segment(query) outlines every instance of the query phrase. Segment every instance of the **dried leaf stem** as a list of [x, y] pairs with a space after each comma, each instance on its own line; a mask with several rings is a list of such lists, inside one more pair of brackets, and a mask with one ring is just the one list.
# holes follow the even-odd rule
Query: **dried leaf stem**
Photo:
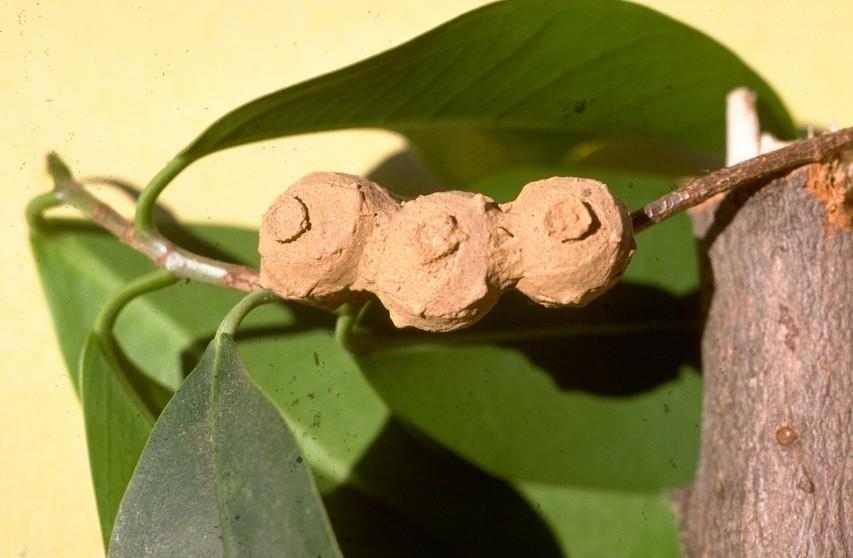
[[648, 204], [631, 215], [635, 234], [674, 215], [697, 205], [722, 192], [767, 181], [803, 165], [822, 162], [835, 156], [844, 151], [853, 149], [853, 127], [796, 142], [776, 150], [691, 180], [672, 192]]

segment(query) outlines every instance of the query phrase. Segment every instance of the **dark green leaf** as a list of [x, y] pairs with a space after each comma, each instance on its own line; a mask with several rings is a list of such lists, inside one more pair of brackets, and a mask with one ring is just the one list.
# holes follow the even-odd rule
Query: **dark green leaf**
[[90, 465], [102, 534], [106, 548], [119, 505], [154, 422], [151, 412], [137, 394], [111, 346], [92, 333], [83, 349], [80, 362], [80, 384]]
[[639, 141], [678, 150], [696, 169], [722, 163], [725, 94], [740, 85], [756, 91], [762, 104], [762, 126], [784, 137], [793, 134], [793, 125], [779, 98], [760, 77], [726, 48], [701, 33], [645, 7], [613, 0], [509, 0], [479, 8], [385, 53], [330, 74], [275, 92], [238, 108], [216, 122], [182, 153], [189, 160], [232, 146], [305, 132], [362, 127], [385, 128], [402, 132], [454, 183], [463, 184], [508, 165], [557, 163], [577, 141], [593, 139]]
[[119, 510], [110, 545], [110, 557], [177, 556], [287, 556], [311, 558], [341, 556], [326, 514], [297, 441], [274, 406], [251, 382], [239, 358], [234, 342], [225, 334], [212, 341], [199, 365], [183, 384], [156, 423]]

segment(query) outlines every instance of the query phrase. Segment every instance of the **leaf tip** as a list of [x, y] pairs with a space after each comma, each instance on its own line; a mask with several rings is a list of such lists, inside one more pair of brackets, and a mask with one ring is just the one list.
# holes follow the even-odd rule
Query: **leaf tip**
[[56, 183], [58, 183], [72, 179], [72, 174], [70, 169], [67, 165], [56, 152], [52, 151], [46, 156], [47, 170], [48, 172]]

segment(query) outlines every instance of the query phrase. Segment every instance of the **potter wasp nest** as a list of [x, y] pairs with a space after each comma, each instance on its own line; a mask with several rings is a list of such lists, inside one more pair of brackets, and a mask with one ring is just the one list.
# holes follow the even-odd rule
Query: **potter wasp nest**
[[609, 288], [621, 277], [635, 248], [630, 219], [625, 208], [600, 181], [559, 176], [526, 184], [515, 201], [500, 205], [482, 194], [452, 191], [429, 194], [410, 201], [398, 202], [381, 186], [357, 176], [332, 173], [313, 173], [299, 180], [278, 197], [264, 216], [260, 231], [261, 283], [283, 298], [332, 308], [346, 302], [360, 301], [372, 292], [389, 311], [392, 320], [397, 327], [412, 326], [427, 331], [447, 331], [469, 326], [489, 311], [503, 292], [513, 287], [544, 306], [582, 306]]

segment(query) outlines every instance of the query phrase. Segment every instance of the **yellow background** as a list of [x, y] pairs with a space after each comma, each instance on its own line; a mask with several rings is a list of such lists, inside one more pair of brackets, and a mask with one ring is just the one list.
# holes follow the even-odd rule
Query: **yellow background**
[[[276, 0], [229, 2], [210, 0], [140, 0], [136, 1], [14, 0], [0, 4], [0, 168], [3, 270], [0, 291], [3, 318], [0, 393], [0, 557], [95, 556], [102, 555], [79, 408], [65, 374], [29, 252], [22, 212], [28, 198], [51, 187], [42, 167], [46, 150], [57, 149], [80, 176], [110, 175], [140, 184], [216, 117], [261, 94], [344, 65], [393, 46], [485, 1], [477, 0]], [[848, 0], [647, 0], [642, 2], [706, 31], [742, 56], [775, 86], [801, 123], [853, 125], [853, 3]], [[401, 143], [397, 136], [373, 131], [354, 131], [295, 138], [231, 150], [191, 167], [162, 198], [183, 218], [255, 225], [268, 202], [290, 182], [313, 169], [362, 173]]]

